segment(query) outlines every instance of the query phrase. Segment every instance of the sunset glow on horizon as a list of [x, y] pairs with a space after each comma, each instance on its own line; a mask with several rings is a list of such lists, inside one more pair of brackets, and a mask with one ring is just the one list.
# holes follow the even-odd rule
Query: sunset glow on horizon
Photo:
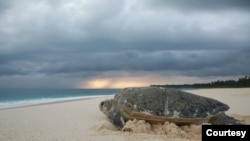
[[85, 81], [81, 82], [75, 86], [77, 87], [75, 88], [118, 88], [133, 87], [137, 87], [148, 86], [151, 85], [147, 82], [143, 82], [143, 80], [138, 80], [140, 79], [135, 80], [131, 80], [131, 78], [125, 78], [118, 80], [115, 78], [104, 78], [102, 79], [96, 79], [90, 80], [86, 82]]
[[[154, 85], [176, 84], [190, 84], [197, 83], [210, 82], [216, 79], [212, 77], [210, 78], [209, 78], [205, 81], [197, 77], [189, 77], [179, 76], [163, 77], [155, 75], [152, 75], [148, 76], [132, 76], [115, 77], [105, 78], [93, 78], [91, 79], [78, 82], [74, 87], [77, 88], [89, 88], [93, 89], [108, 88], [117, 88], [136, 87], [140, 87]], [[228, 78], [219, 78], [222, 80]]]

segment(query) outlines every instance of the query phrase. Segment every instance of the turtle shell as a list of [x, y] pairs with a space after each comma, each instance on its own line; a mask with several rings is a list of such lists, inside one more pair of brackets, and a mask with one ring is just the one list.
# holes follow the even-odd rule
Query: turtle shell
[[186, 124], [192, 124], [190, 123], [199, 124], [208, 121], [212, 117], [217, 115], [229, 109], [229, 106], [225, 104], [214, 99], [209, 98], [200, 96], [179, 90], [175, 89], [168, 88], [154, 87], [141, 87], [139, 88], [126, 88], [121, 90], [114, 96], [114, 100], [117, 102], [117, 106], [122, 113], [124, 114], [125, 120], [134, 119], [140, 119], [145, 120], [152, 123], [164, 122], [166, 121], [173, 122], [179, 125]]

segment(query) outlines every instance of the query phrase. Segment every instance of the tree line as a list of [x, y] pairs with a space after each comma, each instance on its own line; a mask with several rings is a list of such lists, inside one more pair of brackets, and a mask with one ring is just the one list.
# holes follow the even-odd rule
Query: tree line
[[241, 78], [240, 78], [237, 80], [218, 80], [213, 82], [205, 83], [186, 84], [174, 85], [152, 85], [150, 86], [158, 87], [175, 88], [241, 88], [250, 87], [250, 76], [246, 76]]

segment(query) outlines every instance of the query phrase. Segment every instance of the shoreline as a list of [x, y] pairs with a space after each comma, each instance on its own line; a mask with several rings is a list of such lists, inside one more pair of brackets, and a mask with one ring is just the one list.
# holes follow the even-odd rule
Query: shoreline
[[75, 99], [63, 100], [59, 101], [55, 101], [42, 103], [38, 103], [27, 105], [13, 107], [1, 108], [0, 107], [0, 111], [3, 110], [13, 109], [20, 108], [30, 107], [44, 105], [56, 104], [70, 102], [85, 100], [99, 98], [104, 97], [115, 96], [113, 95], [99, 95], [97, 96], [90, 97]]
[[[34, 141], [32, 140], [41, 141], [56, 141], [54, 140], [67, 141], [91, 140], [93, 141], [101, 140], [105, 141], [114, 140], [119, 141], [132, 140], [141, 140], [146, 141], [155, 140], [162, 141], [166, 140], [173, 141], [201, 141], [200, 132], [201, 126], [194, 125], [183, 127], [178, 127], [173, 124], [167, 124], [166, 128], [173, 131], [171, 134], [165, 135], [160, 127], [156, 126], [151, 126], [158, 130], [153, 131], [149, 130], [147, 124], [139, 121], [130, 122], [130, 126], [136, 127], [140, 127], [140, 131], [139, 129], [134, 132], [125, 132], [119, 131], [109, 122], [104, 114], [99, 111], [99, 103], [103, 100], [112, 98], [113, 94], [109, 96], [64, 102], [36, 105], [31, 106], [0, 110], [0, 140], [23, 141]], [[210, 95], [210, 97], [221, 100], [228, 101], [231, 111], [228, 115], [233, 115], [234, 117], [243, 121], [246, 123], [250, 124], [250, 115], [247, 107], [243, 107], [249, 104], [250, 98], [250, 88], [248, 89], [214, 89], [206, 90], [202, 89], [196, 90], [188, 90], [188, 92], [205, 96]]]

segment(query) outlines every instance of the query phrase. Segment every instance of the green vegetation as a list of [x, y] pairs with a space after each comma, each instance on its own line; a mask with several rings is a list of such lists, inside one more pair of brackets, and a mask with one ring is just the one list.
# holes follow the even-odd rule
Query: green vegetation
[[159, 87], [176, 88], [239, 88], [250, 87], [250, 76], [246, 76], [242, 78], [239, 78], [237, 81], [233, 80], [228, 80], [222, 81], [224, 80], [218, 80], [214, 82], [206, 83], [187, 84], [177, 85], [152, 85], [150, 86]]

